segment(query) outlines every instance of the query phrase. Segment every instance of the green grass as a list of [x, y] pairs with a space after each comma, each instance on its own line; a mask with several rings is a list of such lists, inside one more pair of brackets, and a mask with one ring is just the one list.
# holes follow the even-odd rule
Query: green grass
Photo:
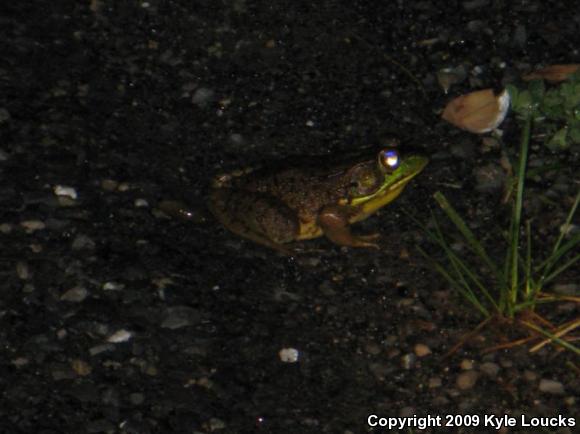
[[[549, 323], [535, 313], [536, 307], [541, 304], [563, 300], [580, 302], [580, 297], [560, 297], [556, 295], [547, 296], [545, 290], [559, 276], [579, 261], [580, 232], [570, 236], [567, 232], [580, 202], [580, 189], [552, 247], [546, 252], [535, 252], [532, 243], [533, 228], [529, 220], [524, 222], [522, 216], [528, 156], [532, 127], [536, 122], [545, 120], [542, 109], [546, 93], [542, 83], [532, 82], [526, 94], [527, 106], [518, 101], [518, 116], [522, 124], [522, 131], [512, 203], [510, 224], [505, 233], [497, 236], [506, 240], [503, 263], [493, 259], [483, 244], [470, 229], [468, 225], [441, 192], [435, 192], [434, 198], [462, 237], [472, 254], [472, 260], [465, 259], [465, 255], [459, 254], [451, 247], [437, 220], [433, 217], [434, 227], [430, 229], [418, 222], [430, 240], [440, 247], [446, 259], [445, 263], [437, 260], [422, 249], [418, 249], [440, 275], [470, 303], [477, 312], [487, 321], [493, 318], [507, 319], [524, 326], [537, 337], [545, 337], [544, 343], [553, 342], [579, 355], [580, 349], [567, 340], [565, 335], [580, 326], [580, 318], [559, 327], [548, 327]], [[530, 311], [539, 321], [530, 320]]]

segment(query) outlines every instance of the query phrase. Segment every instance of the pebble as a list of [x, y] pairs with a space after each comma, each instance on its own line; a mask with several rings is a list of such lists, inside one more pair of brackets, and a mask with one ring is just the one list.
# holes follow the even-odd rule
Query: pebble
[[416, 344], [414, 348], [414, 350], [415, 354], [419, 357], [424, 357], [432, 353], [431, 349], [426, 345], [424, 344]]
[[450, 153], [454, 156], [458, 158], [463, 160], [467, 160], [474, 159], [476, 154], [476, 148], [474, 140], [464, 140], [458, 142], [451, 145], [450, 149]]
[[445, 94], [447, 94], [451, 86], [455, 84], [460, 83], [466, 79], [467, 73], [464, 66], [461, 65], [455, 68], [446, 68], [442, 69], [437, 72], [437, 79], [439, 84], [442, 88]]
[[499, 165], [489, 164], [488, 165], [476, 168], [474, 174], [476, 182], [475, 189], [480, 192], [487, 193], [492, 193], [502, 189], [505, 181], [505, 174]]
[[298, 361], [299, 359], [299, 355], [300, 355], [298, 350], [294, 348], [284, 348], [279, 351], [279, 357], [282, 362], [287, 363], [294, 363]]
[[500, 369], [500, 366], [495, 363], [489, 362], [485, 362], [487, 363], [484, 363], [479, 366], [479, 370], [484, 373], [490, 377], [496, 377]]
[[428, 387], [432, 389], [435, 388], [441, 387], [442, 383], [442, 382], [441, 378], [437, 377], [433, 377], [431, 378], [430, 378], [428, 383]]
[[539, 390], [545, 393], [557, 395], [561, 395], [565, 393], [563, 384], [557, 381], [553, 380], [545, 379], [541, 379], [539, 385]]
[[129, 341], [132, 337], [133, 333], [129, 331], [124, 329], [120, 329], [111, 335], [107, 340], [107, 342], [114, 343], [121, 343]]
[[382, 350], [380, 346], [375, 342], [369, 342], [365, 344], [365, 351], [369, 354], [373, 355], [377, 355], [381, 353]]
[[20, 221], [20, 226], [24, 228], [27, 233], [32, 233], [38, 230], [42, 230], [46, 227], [45, 223], [39, 220], [26, 220], [21, 222]]
[[121, 283], [113, 282], [106, 282], [103, 286], [103, 290], [108, 291], [116, 291], [121, 290], [125, 288], [125, 285]]
[[1, 109], [0, 107], [0, 123], [6, 122], [7, 121], [11, 119], [11, 116], [8, 110], [2, 107]]
[[212, 432], [216, 431], [220, 431], [226, 428], [226, 423], [220, 419], [216, 418], [212, 418], [205, 424], [204, 424], [209, 431]]
[[92, 356], [95, 356], [100, 354], [106, 352], [114, 350], [114, 346], [111, 344], [101, 344], [103, 345], [98, 345], [90, 348], [88, 353]]
[[479, 376], [478, 372], [471, 370], [460, 373], [458, 376], [456, 382], [457, 387], [461, 390], [467, 390], [473, 388], [477, 381]]
[[199, 311], [187, 306], [174, 306], [167, 309], [165, 313], [165, 317], [161, 325], [162, 328], [173, 330], [185, 327], [199, 323], [201, 320], [201, 315]]
[[88, 250], [92, 250], [95, 248], [96, 244], [91, 238], [83, 234], [78, 234], [73, 241], [71, 245], [72, 251]]
[[148, 201], [142, 198], [139, 198], [134, 201], [134, 206], [138, 208], [144, 208], [149, 207], [149, 205]]
[[61, 295], [60, 299], [63, 301], [74, 302], [78, 303], [85, 300], [89, 294], [86, 288], [78, 286], [70, 289]]
[[215, 93], [213, 90], [203, 87], [199, 87], [195, 92], [192, 97], [192, 103], [198, 106], [203, 108], [214, 99]]
[[57, 185], [53, 187], [54, 194], [60, 197], [67, 197], [71, 199], [76, 200], [78, 196], [77, 192], [76, 191], [73, 187], [60, 185]]
[[71, 361], [71, 366], [74, 371], [80, 376], [85, 376], [89, 375], [92, 371], [92, 367], [86, 362], [82, 360], [78, 359], [75, 359]]
[[27, 263], [22, 261], [18, 261], [16, 265], [16, 272], [18, 276], [21, 280], [28, 280], [32, 277], [32, 273]]
[[132, 404], [135, 405], [141, 405], [145, 400], [145, 398], [143, 394], [139, 393], [131, 393], [129, 398]]
[[460, 363], [460, 368], [463, 370], [472, 370], [474, 366], [473, 360], [465, 359]]
[[415, 365], [416, 361], [416, 358], [415, 354], [409, 353], [410, 354], [406, 354], [401, 357], [401, 365], [404, 369], [408, 370], [412, 369]]

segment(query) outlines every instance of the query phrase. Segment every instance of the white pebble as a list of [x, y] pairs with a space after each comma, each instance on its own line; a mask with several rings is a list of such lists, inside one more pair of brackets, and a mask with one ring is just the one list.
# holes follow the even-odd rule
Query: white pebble
[[124, 329], [120, 329], [111, 335], [107, 340], [107, 342], [112, 343], [119, 343], [126, 342], [132, 338], [133, 334], [133, 333], [129, 331]]
[[53, 189], [55, 195], [60, 196], [68, 197], [74, 200], [76, 200], [78, 196], [76, 190], [72, 187], [60, 185], [56, 185]]
[[140, 199], [136, 199], [134, 202], [135, 207], [142, 208], [144, 208], [149, 207], [149, 203], [145, 199], [139, 198]]
[[285, 363], [294, 363], [298, 361], [299, 357], [299, 352], [297, 349], [293, 348], [284, 348], [279, 351], [279, 356], [281, 361]]
[[106, 282], [103, 286], [103, 290], [109, 291], [113, 291], [120, 290], [124, 289], [125, 285], [121, 283], [113, 282]]

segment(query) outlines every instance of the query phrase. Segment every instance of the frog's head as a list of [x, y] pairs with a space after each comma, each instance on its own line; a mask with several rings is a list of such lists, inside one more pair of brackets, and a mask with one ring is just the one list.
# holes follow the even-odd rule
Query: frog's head
[[395, 199], [403, 190], [408, 182], [424, 169], [428, 161], [427, 157], [412, 155], [402, 158], [396, 149], [383, 149], [378, 154], [376, 161], [369, 161], [357, 164], [348, 171], [349, 180], [351, 186], [348, 195], [340, 201], [341, 204], [359, 207], [359, 216], [354, 220], [361, 220]]

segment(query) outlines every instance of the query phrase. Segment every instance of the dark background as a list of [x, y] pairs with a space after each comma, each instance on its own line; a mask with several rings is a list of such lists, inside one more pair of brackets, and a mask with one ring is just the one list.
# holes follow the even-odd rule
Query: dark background
[[[451, 358], [442, 358], [453, 344], [480, 321], [414, 250], [426, 238], [403, 211], [426, 223], [435, 207], [430, 194], [441, 189], [482, 235], [505, 224], [509, 209], [501, 207], [501, 149], [439, 120], [440, 109], [453, 96], [484, 87], [498, 88], [540, 65], [579, 62], [580, 11], [575, 1], [292, 1], [85, 1], [3, 1], [0, 18], [0, 427], [3, 433], [199, 433], [203, 432], [346, 433], [368, 432], [367, 415], [517, 414], [578, 417], [579, 378], [572, 355], [547, 348], [531, 356], [524, 347], [481, 355], [479, 350], [503, 338], [497, 334], [477, 336]], [[295, 156], [337, 154], [382, 147], [393, 137], [400, 138], [402, 152], [411, 149], [431, 157], [431, 163], [396, 202], [353, 230], [381, 233], [381, 251], [342, 249], [323, 239], [302, 243], [305, 254], [289, 259], [233, 236], [211, 219], [195, 225], [165, 218], [155, 209], [161, 199], [183, 200], [202, 214], [208, 185], [213, 173]], [[536, 145], [531, 157], [534, 162], [565, 161], [569, 170], [550, 175], [532, 187], [538, 190], [526, 204], [542, 239], [555, 234], [577, 188], [578, 148], [554, 156]], [[438, 82], [437, 73], [446, 67], [465, 72], [446, 95]], [[288, 346], [301, 352], [298, 364], [282, 363], [277, 353]], [[506, 144], [517, 145], [518, 131], [513, 118], [504, 123]], [[77, 200], [58, 199], [53, 190], [57, 184], [75, 188]], [[121, 329], [132, 333], [127, 342], [109, 342]], [[575, 314], [569, 305], [551, 313], [555, 317]], [[433, 353], [419, 358], [415, 345], [426, 345]], [[577, 285], [577, 273], [563, 278], [562, 284]]]

